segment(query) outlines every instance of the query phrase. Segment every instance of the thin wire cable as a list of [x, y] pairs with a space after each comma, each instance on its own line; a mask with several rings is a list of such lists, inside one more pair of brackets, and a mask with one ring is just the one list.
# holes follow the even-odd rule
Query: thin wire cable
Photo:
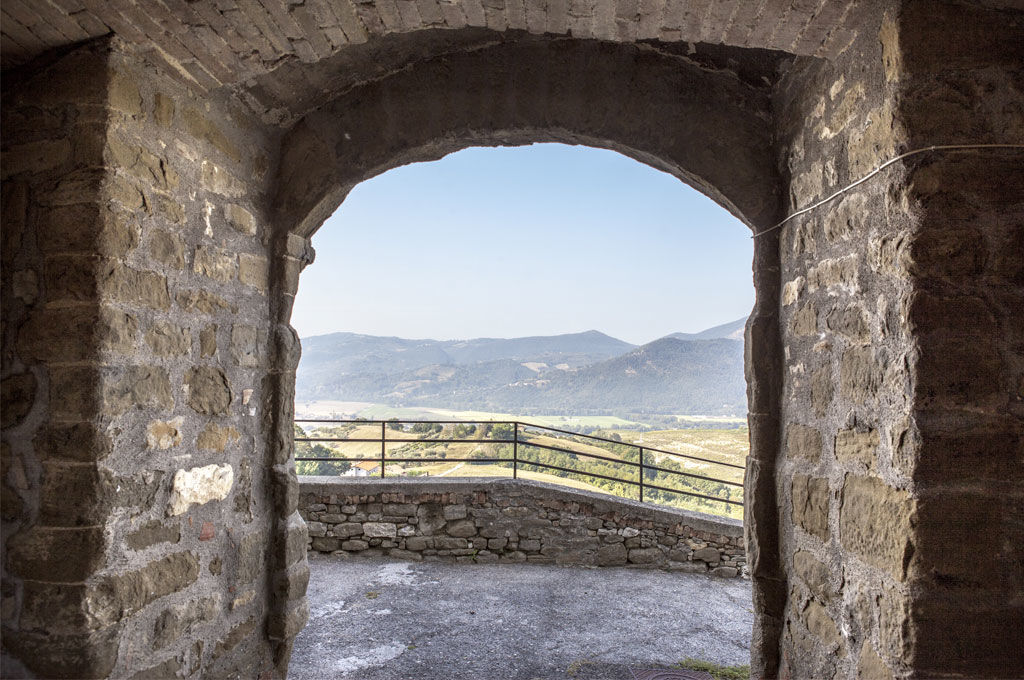
[[756, 233], [751, 236], [752, 239], [779, 229], [794, 218], [813, 210], [829, 202], [878, 174], [886, 168], [899, 161], [912, 156], [931, 151], [984, 149], [1024, 149], [1024, 144], [969, 144], [965, 145], [933, 145], [912, 150], [899, 155], [885, 162], [861, 178], [842, 188], [825, 198], [813, 204], [791, 214], [772, 227]]

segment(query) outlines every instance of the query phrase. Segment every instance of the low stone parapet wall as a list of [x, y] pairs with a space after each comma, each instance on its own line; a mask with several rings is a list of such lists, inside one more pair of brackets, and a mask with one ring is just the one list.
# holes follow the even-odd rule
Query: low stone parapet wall
[[745, 563], [742, 522], [698, 513], [648, 505], [615, 497], [532, 481], [486, 478], [457, 478], [371, 479], [328, 477], [300, 477], [300, 511], [309, 526], [309, 550], [347, 555], [384, 556], [407, 560], [451, 560], [461, 562], [524, 562], [566, 565], [643, 567], [709, 573], [731, 578], [742, 574]]

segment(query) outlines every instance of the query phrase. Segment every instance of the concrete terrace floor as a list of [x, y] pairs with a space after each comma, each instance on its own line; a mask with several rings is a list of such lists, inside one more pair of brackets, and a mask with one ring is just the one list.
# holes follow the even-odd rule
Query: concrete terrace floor
[[587, 680], [633, 680], [631, 669], [662, 668], [689, 656], [725, 664], [747, 664], [752, 622], [750, 581], [740, 579], [718, 579], [699, 574], [618, 568], [593, 569], [522, 564], [481, 565], [432, 562], [388, 562], [314, 554], [310, 554], [310, 621], [295, 642], [288, 677], [294, 680], [341, 678], [356, 680], [562, 679]]

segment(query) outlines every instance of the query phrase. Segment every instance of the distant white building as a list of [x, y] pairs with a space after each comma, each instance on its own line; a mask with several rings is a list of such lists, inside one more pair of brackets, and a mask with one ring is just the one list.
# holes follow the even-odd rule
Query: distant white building
[[355, 464], [341, 476], [366, 477], [380, 474], [380, 464], [372, 461], [362, 461]]

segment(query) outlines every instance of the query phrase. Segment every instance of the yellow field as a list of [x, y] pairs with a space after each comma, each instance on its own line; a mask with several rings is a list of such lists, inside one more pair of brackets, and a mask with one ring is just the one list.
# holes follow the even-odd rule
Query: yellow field
[[[512, 478], [512, 472], [511, 465], [493, 464], [482, 465], [478, 464], [437, 463], [423, 466], [405, 468], [409, 472], [417, 472], [434, 477], [439, 476], [462, 477], [499, 477]], [[519, 469], [518, 474], [519, 478], [551, 483], [599, 493], [609, 493], [605, 490], [575, 479], [559, 477], [554, 475]]]
[[[743, 482], [744, 470], [649, 451], [653, 448], [714, 461], [743, 465], [748, 451], [748, 432], [746, 428], [714, 429], [708, 428], [641, 432], [625, 429], [602, 430], [594, 434], [603, 437], [619, 436], [623, 444], [633, 444], [647, 448], [647, 463], [657, 464], [669, 459], [681, 465], [685, 471], [730, 482]], [[441, 433], [425, 434], [387, 430], [387, 458], [469, 458], [475, 456], [511, 459], [512, 442], [476, 443], [431, 443], [430, 437], [452, 438], [451, 426]], [[356, 424], [328, 425], [307, 429], [308, 436], [379, 440], [375, 442], [324, 442], [323, 445], [345, 458], [379, 458], [381, 424]], [[433, 463], [392, 463], [387, 466], [388, 476], [398, 474], [400, 467], [410, 472], [433, 476], [487, 476], [512, 477], [511, 464], [492, 463], [478, 464], [452, 461]], [[533, 433], [520, 431], [521, 455], [530, 448], [521, 445], [524, 440], [555, 447], [612, 458], [621, 457], [601, 443], [567, 435]], [[676, 507], [741, 518], [743, 509], [683, 495], [673, 496], [668, 504]], [[571, 477], [520, 469], [519, 477], [603, 493], [611, 491]], [[623, 497], [636, 498], [636, 489], [621, 485], [613, 485]], [[574, 468], [588, 459], [580, 458], [579, 463], [567, 465]]]
[[[652, 447], [678, 453], [736, 465], [744, 465], [749, 449], [749, 434], [746, 428], [739, 429], [693, 429], [653, 431], [641, 433], [629, 430], [609, 430], [604, 432], [619, 434], [624, 442]], [[662, 456], [679, 462], [688, 471], [730, 481], [742, 482], [744, 470], [668, 456]]]

